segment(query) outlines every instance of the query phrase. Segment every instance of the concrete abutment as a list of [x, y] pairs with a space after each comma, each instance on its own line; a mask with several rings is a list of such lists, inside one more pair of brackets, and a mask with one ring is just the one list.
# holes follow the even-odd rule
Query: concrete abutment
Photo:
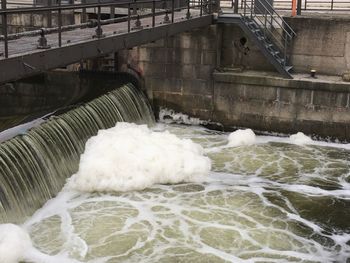
[[[293, 133], [300, 131], [321, 137], [350, 141], [350, 84], [341, 81], [341, 75], [349, 70], [350, 40], [347, 36], [350, 32], [350, 24], [348, 19], [331, 20], [321, 23], [318, 18], [299, 18], [295, 20], [289, 17], [288, 22], [294, 26], [298, 34], [297, 40], [290, 49], [291, 59], [295, 66], [294, 70], [297, 74], [293, 80], [283, 79], [273, 72], [273, 68], [249, 39], [243, 48], [239, 47], [240, 40], [247, 37], [239, 27], [234, 25], [214, 25], [183, 33], [152, 43], [119, 52], [118, 57], [119, 69], [131, 68], [144, 79], [146, 90], [156, 110], [162, 107], [170, 108], [203, 119], [222, 123], [227, 131], [237, 127], [248, 127], [262, 131]], [[311, 31], [316, 26], [320, 41], [325, 41], [318, 52], [316, 47], [316, 37], [310, 37]], [[317, 70], [317, 79], [309, 78], [308, 73], [312, 68]], [[331, 40], [327, 35], [330, 31], [342, 37]], [[309, 29], [303, 29], [302, 25], [307, 19]], [[334, 75], [321, 78], [318, 74]]]

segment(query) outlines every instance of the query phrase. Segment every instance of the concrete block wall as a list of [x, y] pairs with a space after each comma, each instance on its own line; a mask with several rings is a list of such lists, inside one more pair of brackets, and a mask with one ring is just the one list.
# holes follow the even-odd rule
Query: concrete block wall
[[205, 119], [211, 119], [211, 115], [213, 110], [213, 87], [212, 74], [217, 65], [219, 44], [218, 29], [214, 24], [213, 26], [202, 28], [189, 32], [182, 33], [172, 37], [128, 50], [119, 51], [119, 67], [122, 72], [127, 68], [131, 68], [144, 78], [147, 95], [151, 98], [156, 110], [160, 107], [167, 107], [175, 110], [187, 112], [189, 114]]
[[[225, 25], [221, 25], [222, 29], [222, 35], [221, 58], [221, 67], [232, 67], [236, 68], [258, 70], [271, 71], [275, 71], [274, 67], [269, 63], [260, 50], [249, 38], [238, 25], [229, 24]], [[243, 52], [242, 48], [238, 48], [241, 46], [240, 41], [244, 39], [246, 39], [246, 45], [245, 43], [246, 52]]]
[[296, 72], [308, 72], [313, 69], [320, 73], [330, 75], [340, 75], [350, 70], [350, 18], [338, 16], [332, 17], [325, 15], [321, 15], [317, 16], [308, 16], [286, 17], [286, 20], [292, 27], [296, 31], [297, 35], [290, 50], [292, 64]]
[[280, 78], [236, 73], [220, 73], [218, 72], [214, 74], [215, 89], [213, 118], [217, 121], [222, 123], [226, 127], [234, 126], [249, 127], [257, 130], [286, 133], [294, 133], [301, 131], [310, 135], [315, 135], [325, 138], [338, 139], [344, 141], [350, 141], [350, 85], [345, 83], [341, 83], [307, 80], [289, 80]]

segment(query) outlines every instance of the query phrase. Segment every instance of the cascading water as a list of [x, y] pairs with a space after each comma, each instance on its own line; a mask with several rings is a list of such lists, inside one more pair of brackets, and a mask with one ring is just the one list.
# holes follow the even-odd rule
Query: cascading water
[[[24, 215], [32, 211], [45, 199], [61, 189], [55, 198], [51, 199], [21, 226], [6, 224], [0, 225], [0, 263], [16, 263], [20, 261], [40, 263], [56, 263], [177, 262], [249, 262], [309, 262], [327, 262], [350, 263], [350, 145], [345, 145], [317, 142], [300, 133], [287, 138], [268, 136], [257, 136], [250, 130], [239, 131], [229, 134], [189, 125], [159, 124], [149, 128], [144, 125], [120, 123], [110, 129], [97, 131], [114, 125], [117, 120], [127, 119], [134, 122], [153, 122], [147, 102], [135, 95], [135, 90], [125, 89], [53, 119], [25, 135], [13, 139], [1, 148], [2, 168], [12, 175], [5, 178], [6, 187], [2, 187], [1, 199], [3, 207], [14, 209], [14, 214], [5, 209], [11, 221], [15, 214]], [[92, 135], [96, 135], [88, 140], [78, 166], [79, 155], [83, 150], [85, 141]], [[181, 118], [189, 122], [201, 123], [181, 114]], [[28, 170], [35, 171], [37, 176], [25, 175]], [[65, 186], [61, 190], [62, 182], [71, 175]]]
[[147, 100], [140, 91], [131, 84], [127, 84], [82, 106], [58, 116], [51, 117], [48, 121], [39, 126], [32, 129], [26, 134], [17, 136], [5, 142], [0, 145], [0, 223], [11, 222], [22, 222], [45, 202], [59, 192], [67, 178], [77, 171], [80, 155], [83, 151], [86, 141], [92, 136], [97, 134], [98, 130], [113, 127], [118, 121], [153, 124], [154, 120], [153, 113]]

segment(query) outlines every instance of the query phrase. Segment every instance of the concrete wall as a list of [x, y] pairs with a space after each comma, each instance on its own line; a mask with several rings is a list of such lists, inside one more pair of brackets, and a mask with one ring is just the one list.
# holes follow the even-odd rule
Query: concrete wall
[[77, 103], [90, 101], [98, 96], [129, 82], [133, 83], [136, 86], [138, 86], [138, 80], [128, 74], [112, 72], [93, 72], [89, 71], [83, 72], [72, 72], [56, 71], [48, 74], [44, 74], [19, 81], [0, 85], [0, 131], [19, 124], [24, 120], [28, 121], [36, 117], [73, 104]]
[[337, 83], [310, 79], [296, 80], [290, 80], [272, 77], [238, 73], [218, 73], [213, 74], [215, 85], [214, 107], [213, 118], [227, 127], [233, 126], [249, 127], [257, 130], [287, 133], [294, 133], [301, 131], [307, 134], [319, 136], [323, 138], [330, 138], [350, 141], [350, 85], [345, 83]]
[[[293, 66], [293, 71], [297, 73], [309, 72], [313, 68], [320, 74], [333, 75], [341, 75], [346, 72], [350, 71], [350, 18], [345, 16], [338, 16], [332, 17], [320, 16], [307, 16], [285, 17], [286, 20], [296, 32], [297, 35], [289, 49], [290, 61]], [[233, 67], [246, 69], [270, 71], [275, 71], [256, 46], [249, 39], [239, 27], [235, 25], [222, 25], [223, 39], [222, 43], [221, 64], [222, 67]], [[240, 38], [245, 38], [248, 40], [246, 46], [249, 50], [245, 55], [241, 48], [237, 48]]]
[[304, 17], [286, 18], [286, 20], [296, 32], [298, 36], [293, 43], [291, 51], [291, 61], [296, 72], [301, 72], [309, 71], [311, 69], [315, 69], [321, 73], [331, 75], [341, 75], [345, 72], [350, 70], [350, 17], [329, 17], [321, 15], [317, 17]]
[[[167, 107], [204, 119], [222, 123], [226, 130], [231, 130], [235, 127], [248, 127], [263, 131], [290, 133], [301, 131], [311, 135], [317, 135], [324, 138], [329, 137], [350, 141], [350, 84], [311, 79], [297, 80], [288, 80], [264, 73], [245, 71], [241, 73], [234, 71], [229, 72], [226, 68], [239, 66], [234, 45], [244, 34], [237, 26], [217, 26], [204, 27], [193, 32], [188, 32], [160, 41], [132, 49], [119, 52], [119, 67], [132, 69], [144, 79], [146, 90], [156, 110], [160, 107]], [[241, 58], [246, 68], [272, 70], [258, 49], [248, 40], [249, 53]]]
[[152, 99], [156, 109], [160, 106], [167, 107], [180, 111], [186, 110], [189, 114], [198, 116], [205, 119], [210, 119], [213, 111], [213, 88], [212, 73], [217, 66], [218, 54], [217, 49], [219, 48], [220, 34], [217, 27], [214, 25], [209, 27], [203, 28], [190, 32], [183, 33], [169, 38], [128, 50], [119, 52], [119, 66], [122, 71], [127, 68], [131, 68], [143, 77], [145, 82], [144, 85], [147, 89], [148, 96]]

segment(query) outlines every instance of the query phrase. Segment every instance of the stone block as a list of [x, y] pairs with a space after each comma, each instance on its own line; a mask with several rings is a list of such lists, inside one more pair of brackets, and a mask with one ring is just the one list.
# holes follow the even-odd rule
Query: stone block
[[166, 92], [173, 93], [181, 93], [182, 91], [182, 79], [170, 78], [171, 79], [166, 78], [162, 78], [158, 77], [160, 78], [152, 78], [151, 80], [151, 84], [152, 90], [157, 92], [161, 92], [168, 93]]
[[168, 61], [169, 54], [169, 50], [166, 48], [155, 48], [157, 49], [152, 49], [152, 56], [151, 60], [152, 62], [165, 63]]
[[143, 76], [151, 77], [156, 76], [161, 76], [165, 74], [165, 64], [161, 63], [160, 63], [141, 62], [138, 65], [141, 70]]
[[253, 100], [270, 101], [274, 101], [276, 100], [277, 90], [275, 87], [255, 86], [250, 85], [246, 85], [245, 96], [244, 98], [247, 100]]
[[201, 64], [203, 65], [207, 65], [216, 66], [217, 55], [216, 51], [203, 51], [201, 54]]
[[212, 110], [213, 108], [213, 98], [212, 96], [204, 95], [182, 95], [182, 104], [184, 111], [189, 111], [194, 108], [197, 109], [208, 110]]
[[150, 48], [138, 48], [138, 55], [139, 61], [144, 62], [151, 62], [152, 56], [152, 49]]
[[214, 66], [212, 65], [205, 65], [198, 64], [194, 65], [195, 74], [195, 78], [204, 80], [208, 80], [212, 78], [212, 74], [214, 70]]
[[209, 82], [201, 80], [194, 79], [192, 80], [183, 80], [183, 94], [188, 94], [207, 95], [212, 95], [213, 93], [212, 89]]
[[340, 107], [345, 107], [347, 103], [347, 94], [334, 92], [322, 91], [315, 90], [313, 94], [313, 104], [323, 106], [335, 108]]

